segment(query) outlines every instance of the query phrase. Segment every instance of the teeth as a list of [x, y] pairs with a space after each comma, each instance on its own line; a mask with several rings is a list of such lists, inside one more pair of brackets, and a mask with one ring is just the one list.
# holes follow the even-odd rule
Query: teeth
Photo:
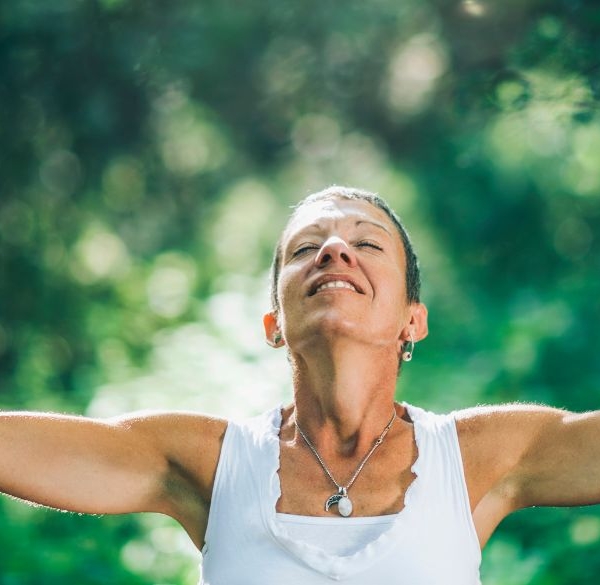
[[315, 291], [318, 292], [325, 289], [329, 289], [342, 288], [351, 290], [356, 292], [355, 287], [350, 283], [345, 281], [338, 280], [334, 281], [330, 281], [323, 284], [319, 286]]

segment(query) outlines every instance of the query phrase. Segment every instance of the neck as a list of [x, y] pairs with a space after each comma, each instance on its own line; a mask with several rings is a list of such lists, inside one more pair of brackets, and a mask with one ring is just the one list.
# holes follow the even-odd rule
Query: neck
[[297, 421], [323, 455], [351, 457], [368, 449], [380, 434], [394, 412], [394, 400], [397, 372], [397, 357], [388, 351], [366, 351], [364, 346], [337, 343], [336, 347], [318, 347], [302, 355], [291, 355], [294, 369], [294, 395]]

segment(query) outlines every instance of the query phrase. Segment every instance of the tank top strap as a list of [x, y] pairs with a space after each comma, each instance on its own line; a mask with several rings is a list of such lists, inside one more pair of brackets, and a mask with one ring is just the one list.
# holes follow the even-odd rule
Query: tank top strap
[[415, 439], [417, 446], [418, 456], [412, 470], [418, 477], [427, 478], [411, 496], [425, 502], [440, 501], [449, 506], [469, 534], [474, 555], [480, 556], [480, 549], [470, 507], [470, 502], [456, 425], [456, 411], [446, 414], [438, 414], [404, 403], [408, 413], [415, 427]]

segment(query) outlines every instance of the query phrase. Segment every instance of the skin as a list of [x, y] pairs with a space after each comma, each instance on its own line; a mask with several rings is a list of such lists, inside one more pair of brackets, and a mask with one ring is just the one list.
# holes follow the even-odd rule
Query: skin
[[[417, 456], [411, 419], [394, 400], [399, 355], [411, 335], [416, 343], [427, 335], [427, 310], [423, 304], [407, 302], [404, 275], [405, 258], [400, 238], [384, 212], [366, 202], [338, 199], [317, 202], [303, 208], [287, 226], [283, 241], [284, 253], [278, 287], [281, 310], [264, 315], [266, 340], [275, 347], [287, 346], [293, 369], [294, 402], [284, 409], [280, 437], [280, 477], [283, 494], [277, 504], [278, 512], [324, 517], [323, 503], [335, 490], [294, 426], [295, 416], [338, 481], [346, 482], [396, 410], [398, 418], [385, 439], [349, 490], [357, 517], [395, 513], [403, 509], [405, 491], [414, 479], [410, 469]], [[180, 522], [198, 548], [202, 547], [216, 468], [227, 421], [191, 413], [171, 412], [159, 414], [140, 413], [104, 420], [35, 413], [7, 413], [0, 415], [0, 491], [54, 508], [86, 513], [126, 513], [152, 511], [167, 514]], [[600, 413], [577, 414], [545, 407], [508, 405], [464, 410], [457, 415], [457, 428], [475, 526], [482, 548], [500, 521], [513, 510], [532, 505], [578, 505], [600, 503]], [[352, 283], [354, 287], [317, 290], [318, 285], [334, 279]]]

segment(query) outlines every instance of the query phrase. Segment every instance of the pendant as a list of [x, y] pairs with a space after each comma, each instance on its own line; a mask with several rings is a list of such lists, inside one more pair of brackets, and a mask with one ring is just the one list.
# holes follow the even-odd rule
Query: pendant
[[342, 516], [347, 517], [351, 515], [353, 510], [353, 506], [351, 500], [347, 496], [343, 496], [338, 503], [338, 511]]
[[353, 510], [353, 506], [351, 501], [347, 494], [347, 489], [340, 487], [338, 493], [333, 495], [329, 497], [325, 504], [325, 510], [329, 512], [329, 508], [333, 505], [338, 505], [338, 511], [341, 516], [347, 517], [351, 515]]

